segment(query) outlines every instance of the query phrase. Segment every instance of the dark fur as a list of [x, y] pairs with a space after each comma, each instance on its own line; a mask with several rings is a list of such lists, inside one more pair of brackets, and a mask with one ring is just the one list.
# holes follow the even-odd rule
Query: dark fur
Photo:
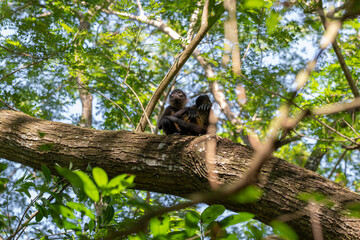
[[188, 100], [186, 95], [183, 91], [179, 89], [176, 89], [171, 92], [169, 99], [170, 104], [164, 111], [158, 122], [158, 127], [159, 129], [163, 129], [163, 132], [167, 135], [168, 135], [176, 133], [180, 133], [181, 131], [180, 127], [167, 117], [175, 113], [184, 108]]
[[200, 95], [196, 100], [196, 105], [184, 108], [181, 110], [171, 115], [166, 117], [179, 126], [180, 130], [179, 133], [185, 135], [194, 135], [194, 136], [206, 134], [209, 123], [209, 115], [211, 110], [212, 104], [208, 96], [206, 95]]

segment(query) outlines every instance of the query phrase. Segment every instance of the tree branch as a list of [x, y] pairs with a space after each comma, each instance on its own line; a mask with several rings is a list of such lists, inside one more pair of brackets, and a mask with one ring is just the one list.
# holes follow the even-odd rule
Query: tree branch
[[[4, 110], [0, 110], [0, 157], [40, 169], [42, 164], [48, 166], [55, 174], [54, 165], [67, 166], [72, 161], [74, 168], [84, 169], [89, 165], [93, 167], [101, 166], [111, 178], [121, 173], [128, 173], [136, 175], [135, 182], [136, 189], [160, 192], [194, 199], [190, 195], [199, 191], [204, 192], [210, 191], [204, 151], [209, 135], [199, 137], [187, 136], [163, 136], [122, 131], [104, 131], [82, 128], [75, 126], [33, 118], [19, 112]], [[256, 214], [257, 219], [267, 224], [278, 217], [288, 214], [293, 214], [306, 207], [307, 203], [298, 198], [299, 193], [319, 193], [335, 204], [330, 208], [322, 205], [319, 216], [325, 239], [356, 239], [360, 234], [360, 219], [353, 218], [343, 214], [346, 209], [346, 204], [353, 202], [360, 202], [360, 195], [352, 192], [313, 172], [271, 156], [260, 170], [257, 185], [264, 192], [258, 202], [244, 203], [223, 199], [216, 202], [234, 211], [247, 211]], [[215, 165], [220, 185], [246, 180], [246, 173], [250, 167], [253, 151], [249, 148], [222, 138], [217, 137], [217, 149], [215, 157]], [[312, 239], [312, 233], [309, 213], [305, 212], [297, 217], [289, 220], [288, 224], [298, 233], [300, 239]], [[44, 145], [49, 146], [47, 151], [41, 150]]]
[[[359, 97], [360, 96], [359, 91], [354, 80], [346, 63], [336, 40], [336, 38], [332, 43], [333, 48], [336, 55], [339, 61], [341, 67], [344, 73], [346, 79], [355, 98]], [[318, 13], [325, 29], [327, 29], [327, 25], [328, 23], [325, 16], [324, 10], [322, 5], [322, 1], [319, 2], [321, 3], [318, 10]]]

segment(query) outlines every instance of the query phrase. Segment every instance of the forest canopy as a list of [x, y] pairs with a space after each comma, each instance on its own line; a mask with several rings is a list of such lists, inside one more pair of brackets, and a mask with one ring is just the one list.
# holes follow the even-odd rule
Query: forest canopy
[[[295, 1], [255, 0], [194, 1], [186, 0], [155, 1], [91, 0], [9, 0], [0, 2], [0, 238], [5, 239], [115, 239], [295, 239], [357, 239], [360, 234], [360, 184], [359, 133], [360, 19], [360, 2], [355, 0], [330, 1], [326, 0]], [[205, 136], [164, 135], [156, 123], [169, 103], [169, 95], [173, 89], [182, 89], [189, 97], [188, 106], [192, 106], [200, 95], [208, 95], [212, 103], [211, 123]]]

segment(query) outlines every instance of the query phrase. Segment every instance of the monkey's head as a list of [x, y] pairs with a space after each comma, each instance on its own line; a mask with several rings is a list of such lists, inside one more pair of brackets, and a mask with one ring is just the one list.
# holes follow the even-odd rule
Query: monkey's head
[[178, 110], [184, 108], [186, 103], [187, 103], [187, 96], [183, 91], [179, 89], [176, 89], [171, 92], [169, 100], [170, 104], [173, 108], [178, 109]]

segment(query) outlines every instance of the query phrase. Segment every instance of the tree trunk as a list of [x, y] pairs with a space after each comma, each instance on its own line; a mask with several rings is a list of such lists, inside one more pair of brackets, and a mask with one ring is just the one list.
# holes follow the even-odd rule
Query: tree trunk
[[81, 77], [79, 76], [77, 77], [76, 77], [79, 88], [79, 92], [80, 98], [82, 105], [82, 113], [81, 118], [79, 122], [79, 126], [89, 128], [91, 128], [92, 124], [92, 115], [93, 97], [91, 93], [87, 90], [82, 88], [85, 84], [81, 81]]
[[[162, 136], [150, 134], [121, 131], [104, 131], [88, 129], [70, 125], [33, 118], [19, 112], [4, 110], [0, 110], [0, 157], [39, 169], [42, 164], [47, 166], [53, 171], [55, 164], [67, 167], [71, 161], [75, 167], [85, 170], [87, 165], [102, 167], [112, 177], [122, 173], [130, 173], [135, 175], [136, 189], [147, 190], [186, 197], [195, 192], [209, 190], [208, 176], [204, 159], [204, 151], [209, 135], [199, 137], [185, 136]], [[258, 220], [267, 223], [277, 218], [288, 219], [288, 223], [298, 234], [301, 239], [312, 239], [312, 229], [308, 204], [298, 199], [300, 193], [320, 193], [333, 203], [332, 207], [321, 206], [318, 216], [321, 222], [324, 239], [360, 239], [360, 220], [346, 216], [344, 208], [348, 203], [360, 201], [360, 195], [338, 185], [318, 174], [272, 156], [265, 164], [260, 172], [258, 185], [263, 191], [263, 195], [258, 202], [243, 204], [224, 199], [221, 203], [231, 210], [236, 211], [247, 211], [255, 214]], [[216, 170], [220, 183], [230, 183], [242, 178], [249, 167], [253, 153], [250, 148], [223, 138], [217, 137]]]

